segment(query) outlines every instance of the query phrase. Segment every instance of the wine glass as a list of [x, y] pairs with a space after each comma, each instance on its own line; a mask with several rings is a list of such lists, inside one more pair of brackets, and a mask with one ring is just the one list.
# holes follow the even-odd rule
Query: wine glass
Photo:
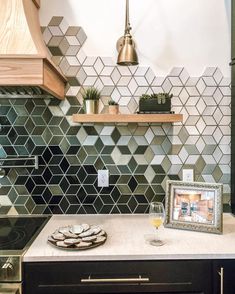
[[150, 203], [149, 214], [149, 220], [152, 225], [156, 228], [156, 233], [154, 237], [155, 238], [150, 239], [149, 242], [151, 245], [156, 246], [161, 246], [165, 243], [163, 241], [159, 239], [157, 232], [158, 232], [158, 229], [162, 224], [164, 222], [165, 212], [164, 208], [163, 203], [159, 202], [152, 202]]

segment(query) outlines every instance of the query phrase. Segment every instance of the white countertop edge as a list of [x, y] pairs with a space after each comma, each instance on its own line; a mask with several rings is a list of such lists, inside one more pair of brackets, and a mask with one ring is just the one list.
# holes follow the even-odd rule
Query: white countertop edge
[[103, 256], [94, 255], [86, 256], [48, 256], [26, 257], [28, 256], [23, 257], [23, 262], [55, 262], [60, 261], [58, 262], [67, 261], [77, 261], [75, 262], [84, 261], [125, 261], [144, 260], [148, 261], [153, 260], [193, 260], [216, 259], [235, 259], [235, 255], [233, 254], [190, 254], [186, 255], [182, 254], [183, 255], [175, 254], [177, 255], [172, 254], [169, 254], [165, 255], [147, 255], [149, 256], [141, 255], [127, 255], [119, 256], [115, 255]]

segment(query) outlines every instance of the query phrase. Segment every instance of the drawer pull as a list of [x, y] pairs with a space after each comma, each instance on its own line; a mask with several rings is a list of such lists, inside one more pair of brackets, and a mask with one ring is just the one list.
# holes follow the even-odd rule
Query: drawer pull
[[220, 294], [223, 294], [224, 293], [223, 289], [224, 277], [224, 268], [222, 267], [221, 267], [219, 272], [218, 270], [218, 273], [220, 277]]
[[140, 276], [136, 278], [91, 278], [89, 275], [88, 279], [81, 279], [81, 283], [118, 283], [135, 282], [149, 282], [149, 278], [143, 278]]

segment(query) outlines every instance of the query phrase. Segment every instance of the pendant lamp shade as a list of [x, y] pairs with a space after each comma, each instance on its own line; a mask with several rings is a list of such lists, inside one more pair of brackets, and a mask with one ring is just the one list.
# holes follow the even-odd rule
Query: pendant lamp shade
[[121, 50], [119, 51], [117, 63], [118, 65], [129, 66], [134, 65], [138, 65], [138, 58], [134, 45], [131, 35], [126, 35], [125, 37], [124, 35], [123, 44]]
[[129, 18], [129, 0], [126, 0], [126, 16], [125, 31], [124, 35], [121, 39], [121, 44], [118, 44], [118, 48], [119, 52], [117, 62], [117, 64], [123, 66], [127, 66], [138, 65], [138, 58], [135, 47], [135, 44], [130, 33], [131, 28]]

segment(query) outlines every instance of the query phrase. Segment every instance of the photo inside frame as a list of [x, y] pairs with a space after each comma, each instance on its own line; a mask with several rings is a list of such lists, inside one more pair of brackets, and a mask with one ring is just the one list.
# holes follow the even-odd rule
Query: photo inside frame
[[191, 189], [173, 188], [173, 212], [172, 219], [176, 221], [193, 222], [213, 225], [215, 221], [214, 218], [215, 202], [216, 192], [213, 190], [199, 190]]

